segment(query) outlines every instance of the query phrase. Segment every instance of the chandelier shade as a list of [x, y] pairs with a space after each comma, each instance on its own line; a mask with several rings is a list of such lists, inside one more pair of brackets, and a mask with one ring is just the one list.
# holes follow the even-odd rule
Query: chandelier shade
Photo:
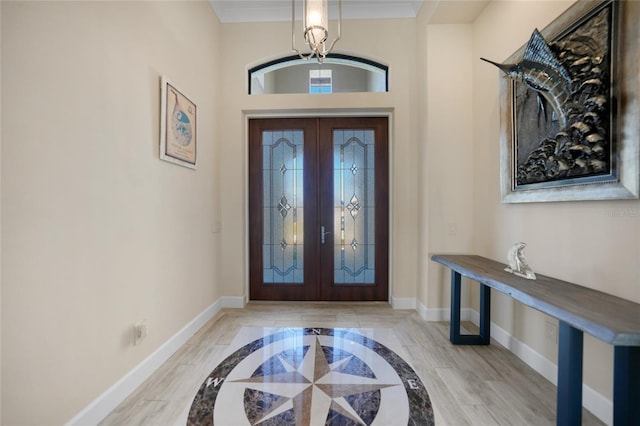
[[329, 54], [341, 36], [341, 24], [342, 16], [341, 12], [342, 0], [338, 0], [339, 17], [337, 27], [337, 34], [332, 42], [328, 45], [329, 33], [329, 9], [328, 0], [302, 0], [303, 4], [303, 14], [302, 21], [304, 41], [310, 51], [303, 52], [296, 48], [296, 39], [295, 26], [296, 18], [295, 10], [296, 0], [292, 0], [292, 49], [303, 59], [308, 59], [315, 56], [319, 63], [323, 62], [325, 57]]

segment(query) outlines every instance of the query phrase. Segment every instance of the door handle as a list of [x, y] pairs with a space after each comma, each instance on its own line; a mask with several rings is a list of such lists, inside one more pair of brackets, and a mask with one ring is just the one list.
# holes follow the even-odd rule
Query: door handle
[[321, 226], [321, 243], [324, 244], [325, 244], [325, 236], [331, 233], [332, 232], [325, 231], [325, 226]]

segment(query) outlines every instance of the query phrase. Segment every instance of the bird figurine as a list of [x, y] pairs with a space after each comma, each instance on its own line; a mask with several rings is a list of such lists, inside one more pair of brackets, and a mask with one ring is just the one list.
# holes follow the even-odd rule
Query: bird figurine
[[523, 251], [526, 246], [525, 242], [520, 242], [515, 244], [509, 249], [508, 254], [508, 260], [509, 266], [505, 268], [505, 271], [510, 272], [518, 276], [528, 279], [535, 280], [536, 278], [535, 274], [531, 268], [527, 263], [525, 259]]

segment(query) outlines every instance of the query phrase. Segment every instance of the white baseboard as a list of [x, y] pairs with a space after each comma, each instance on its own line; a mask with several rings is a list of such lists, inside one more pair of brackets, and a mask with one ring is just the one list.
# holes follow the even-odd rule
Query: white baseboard
[[220, 309], [225, 308], [244, 308], [247, 302], [246, 296], [234, 297], [226, 296], [222, 296], [216, 303], [220, 302]]
[[583, 406], [598, 418], [604, 423], [609, 426], [613, 425], [613, 402], [591, 388], [583, 384]]
[[224, 308], [244, 308], [244, 297], [221, 297], [201, 313], [128, 373], [114, 384], [75, 416], [67, 422], [67, 426], [78, 425], [96, 425], [101, 421], [123, 401], [141, 384], [149, 377], [200, 329], [208, 321]]
[[420, 302], [418, 301], [416, 301], [416, 309], [421, 318], [426, 321], [430, 321], [427, 319], [428, 315], [427, 311], [428, 311], [427, 307]]
[[391, 305], [393, 309], [404, 310], [410, 309], [415, 310], [417, 305], [417, 301], [416, 298], [400, 298], [391, 296]]
[[[414, 298], [401, 298], [391, 297], [391, 305], [393, 309], [409, 309], [416, 310], [425, 321], [450, 321], [450, 309], [428, 308]], [[469, 308], [461, 308], [461, 320], [465, 321], [469, 320], [470, 310]]]
[[[428, 308], [418, 301], [417, 305], [418, 305], [416, 309], [422, 318], [426, 321], [430, 322], [449, 321], [450, 319], [450, 308]], [[472, 310], [469, 308], [461, 308], [460, 317], [461, 321], [469, 321]]]
[[[511, 335], [505, 330], [491, 322], [490, 327], [490, 333], [492, 338], [513, 353], [524, 362], [557, 387], [557, 365], [539, 353], [529, 346], [520, 341]], [[612, 401], [588, 386], [583, 384], [583, 407], [592, 413], [607, 425], [613, 425], [613, 405]], [[471, 308], [469, 320], [479, 326], [479, 313]]]

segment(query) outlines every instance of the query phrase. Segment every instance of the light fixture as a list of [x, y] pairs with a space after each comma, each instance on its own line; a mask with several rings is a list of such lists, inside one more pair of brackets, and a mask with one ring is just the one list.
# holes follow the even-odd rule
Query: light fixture
[[342, 7], [342, 0], [338, 0], [339, 17], [336, 37], [327, 48], [329, 35], [329, 11], [328, 0], [303, 0], [303, 26], [305, 43], [310, 47], [310, 52], [304, 53], [297, 49], [295, 44], [295, 6], [296, 0], [292, 0], [292, 49], [299, 55], [301, 59], [308, 59], [315, 56], [320, 64], [331, 51], [341, 36]]

